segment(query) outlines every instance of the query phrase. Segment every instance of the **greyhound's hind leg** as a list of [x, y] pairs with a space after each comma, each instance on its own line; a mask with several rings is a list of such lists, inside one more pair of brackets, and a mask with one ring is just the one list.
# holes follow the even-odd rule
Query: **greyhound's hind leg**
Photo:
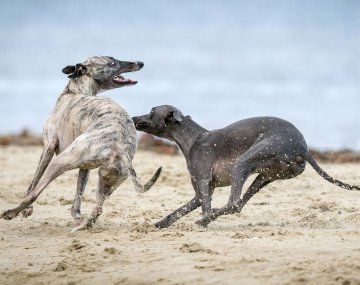
[[51, 182], [57, 177], [66, 171], [79, 167], [78, 163], [74, 161], [73, 157], [68, 153], [62, 152], [64, 153], [59, 154], [55, 159], [51, 161], [37, 185], [33, 191], [31, 191], [18, 207], [5, 211], [1, 216], [2, 218], [10, 220], [15, 217], [23, 210], [30, 206], [38, 197], [45, 188]]
[[91, 228], [103, 211], [103, 205], [106, 199], [127, 179], [128, 175], [126, 172], [123, 172], [119, 169], [114, 169], [108, 170], [100, 167], [99, 172], [99, 183], [97, 197], [97, 205], [93, 210], [88, 218], [80, 225], [74, 228], [72, 232], [83, 230], [89, 228]]
[[84, 192], [89, 175], [90, 170], [86, 169], [79, 169], [78, 179], [77, 184], [77, 188], [73, 204], [71, 210], [72, 217], [74, 218], [76, 226], [77, 225], [79, 225], [81, 217], [81, 212], [80, 208], [81, 206], [82, 196]]
[[[46, 145], [45, 144], [42, 154], [36, 171], [33, 179], [26, 192], [26, 196], [27, 195], [34, 190], [41, 178], [53, 157], [55, 150], [56, 143], [50, 143]], [[22, 213], [24, 217], [27, 217], [31, 215], [33, 211], [33, 206], [29, 206], [29, 207], [23, 210]]]

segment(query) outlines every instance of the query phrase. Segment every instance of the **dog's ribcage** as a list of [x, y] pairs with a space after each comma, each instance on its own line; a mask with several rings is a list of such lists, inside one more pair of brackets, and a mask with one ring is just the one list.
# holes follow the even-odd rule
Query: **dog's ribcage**
[[80, 135], [84, 133], [90, 133], [98, 143], [107, 147], [112, 144], [128, 148], [131, 154], [135, 152], [136, 144], [136, 130], [131, 118], [127, 112], [111, 99], [102, 97], [69, 94], [65, 94], [59, 98], [54, 111], [50, 117], [45, 127], [44, 134], [45, 136], [47, 127], [54, 128], [55, 123], [56, 136], [58, 140], [59, 152], [61, 152], [69, 145]]

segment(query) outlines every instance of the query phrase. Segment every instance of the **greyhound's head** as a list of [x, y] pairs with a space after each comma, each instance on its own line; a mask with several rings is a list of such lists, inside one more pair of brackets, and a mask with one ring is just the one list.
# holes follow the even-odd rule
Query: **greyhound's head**
[[[141, 69], [144, 65], [143, 62], [135, 62], [121, 61], [108, 56], [96, 56], [88, 59], [85, 62], [74, 65], [70, 65], [63, 68], [62, 72], [68, 75], [68, 77], [75, 80], [79, 79], [89, 79], [93, 81], [96, 85], [98, 92], [126, 86], [135, 85], [137, 81], [126, 78], [122, 76], [123, 73], [137, 71]], [[78, 80], [83, 81], [85, 80]]]
[[182, 124], [183, 120], [186, 118], [179, 109], [169, 105], [163, 105], [152, 108], [149, 114], [132, 118], [134, 122], [136, 129], [153, 135], [168, 139], [172, 139], [172, 133], [178, 126]]

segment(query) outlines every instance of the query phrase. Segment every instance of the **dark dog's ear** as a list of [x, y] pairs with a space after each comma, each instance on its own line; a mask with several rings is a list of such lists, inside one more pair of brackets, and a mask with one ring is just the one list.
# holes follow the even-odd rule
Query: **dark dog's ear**
[[81, 64], [76, 64], [76, 66], [67, 66], [61, 71], [66, 74], [71, 74], [67, 77], [70, 78], [75, 78], [88, 73], [88, 69], [85, 65]]
[[168, 113], [165, 119], [165, 122], [170, 122], [181, 123], [183, 120], [180, 113], [178, 111], [174, 110], [173, 110], [169, 112]]
[[191, 116], [189, 115], [188, 115], [185, 117], [189, 119], [192, 120]]

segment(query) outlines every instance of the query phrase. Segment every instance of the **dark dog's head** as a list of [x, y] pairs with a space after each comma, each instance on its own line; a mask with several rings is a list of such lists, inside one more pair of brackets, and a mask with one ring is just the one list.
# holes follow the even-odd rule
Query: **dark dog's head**
[[99, 92], [112, 89], [126, 86], [135, 85], [137, 81], [126, 78], [122, 76], [122, 73], [137, 71], [141, 69], [145, 65], [141, 62], [135, 62], [121, 61], [108, 56], [96, 56], [88, 59], [83, 63], [79, 63], [75, 65], [66, 66], [62, 71], [63, 73], [67, 74], [69, 78], [78, 78], [83, 76], [87, 76], [91, 78], [95, 81], [98, 86]]
[[134, 122], [136, 129], [150, 134], [164, 138], [171, 139], [172, 137], [171, 133], [180, 125], [186, 117], [181, 113], [181, 111], [174, 107], [169, 105], [163, 105], [152, 108], [149, 114], [132, 118]]

